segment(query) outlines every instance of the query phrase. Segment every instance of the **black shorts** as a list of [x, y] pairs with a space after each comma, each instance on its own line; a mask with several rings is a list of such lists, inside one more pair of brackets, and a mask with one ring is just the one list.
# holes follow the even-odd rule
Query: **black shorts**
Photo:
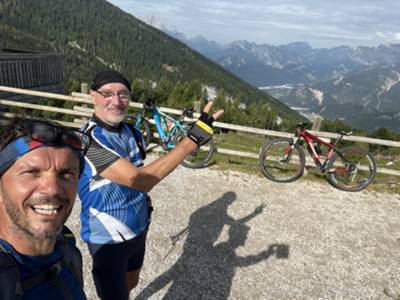
[[129, 295], [129, 292], [127, 288], [127, 272], [138, 270], [142, 267], [145, 253], [145, 246], [147, 231], [132, 239], [121, 243], [100, 245], [96, 244], [88, 244], [89, 251], [93, 259], [93, 265], [92, 272], [98, 296], [104, 299], [127, 299]]

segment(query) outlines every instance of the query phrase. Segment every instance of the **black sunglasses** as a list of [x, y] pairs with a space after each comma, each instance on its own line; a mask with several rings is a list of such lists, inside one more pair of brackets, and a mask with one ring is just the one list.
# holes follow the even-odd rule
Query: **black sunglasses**
[[90, 143], [90, 138], [87, 134], [75, 129], [66, 128], [55, 125], [47, 122], [35, 120], [29, 120], [25, 119], [18, 123], [16, 127], [16, 134], [11, 137], [4, 145], [3, 148], [13, 140], [21, 136], [27, 136], [33, 140], [45, 143], [57, 145], [65, 145], [69, 146], [74, 149], [80, 151], [85, 155]]

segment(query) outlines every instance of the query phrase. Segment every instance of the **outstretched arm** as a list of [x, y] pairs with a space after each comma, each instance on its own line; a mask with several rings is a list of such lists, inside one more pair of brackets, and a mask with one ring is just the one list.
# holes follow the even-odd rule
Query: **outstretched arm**
[[[199, 146], [195, 141], [196, 136], [193, 138], [185, 138], [170, 152], [142, 168], [138, 168], [125, 159], [119, 159], [112, 164], [100, 174], [103, 177], [117, 183], [131, 187], [144, 192], [149, 192], [153, 187], [170, 173], [191, 153]], [[199, 119], [200, 125], [204, 126], [204, 122], [211, 127], [213, 121], [219, 118], [223, 114], [223, 110], [219, 110], [210, 117], [208, 115], [213, 105], [213, 101], [209, 101], [203, 111], [202, 117], [207, 116], [206, 120]], [[201, 130], [197, 126], [195, 130]], [[193, 134], [197, 133], [192, 129]]]
[[256, 208], [253, 212], [246, 216], [238, 220], [236, 220], [236, 222], [245, 223], [249, 221], [256, 216], [262, 212], [265, 206], [266, 205], [262, 204]]
[[237, 266], [240, 267], [246, 267], [255, 264], [272, 256], [276, 256], [277, 259], [287, 259], [289, 256], [289, 249], [288, 245], [282, 244], [271, 244], [268, 248], [268, 249], [260, 252], [259, 254], [255, 255], [251, 255], [244, 257], [237, 257]]

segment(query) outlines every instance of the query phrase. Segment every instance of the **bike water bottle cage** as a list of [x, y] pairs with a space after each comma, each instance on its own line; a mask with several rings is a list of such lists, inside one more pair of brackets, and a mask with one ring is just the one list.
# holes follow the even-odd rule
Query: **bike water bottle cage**
[[188, 137], [200, 147], [201, 146], [208, 142], [212, 137], [214, 133], [212, 126], [214, 119], [213, 117], [209, 117], [207, 113], [203, 112], [202, 112], [198, 121], [195, 122], [191, 127], [188, 134]]

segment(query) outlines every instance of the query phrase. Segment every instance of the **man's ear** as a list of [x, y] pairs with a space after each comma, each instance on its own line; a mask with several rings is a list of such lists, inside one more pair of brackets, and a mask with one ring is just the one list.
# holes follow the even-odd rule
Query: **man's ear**
[[96, 98], [95, 95], [96, 93], [94, 91], [90, 90], [90, 93], [89, 93], [92, 99], [92, 102], [95, 107], [97, 104]]

